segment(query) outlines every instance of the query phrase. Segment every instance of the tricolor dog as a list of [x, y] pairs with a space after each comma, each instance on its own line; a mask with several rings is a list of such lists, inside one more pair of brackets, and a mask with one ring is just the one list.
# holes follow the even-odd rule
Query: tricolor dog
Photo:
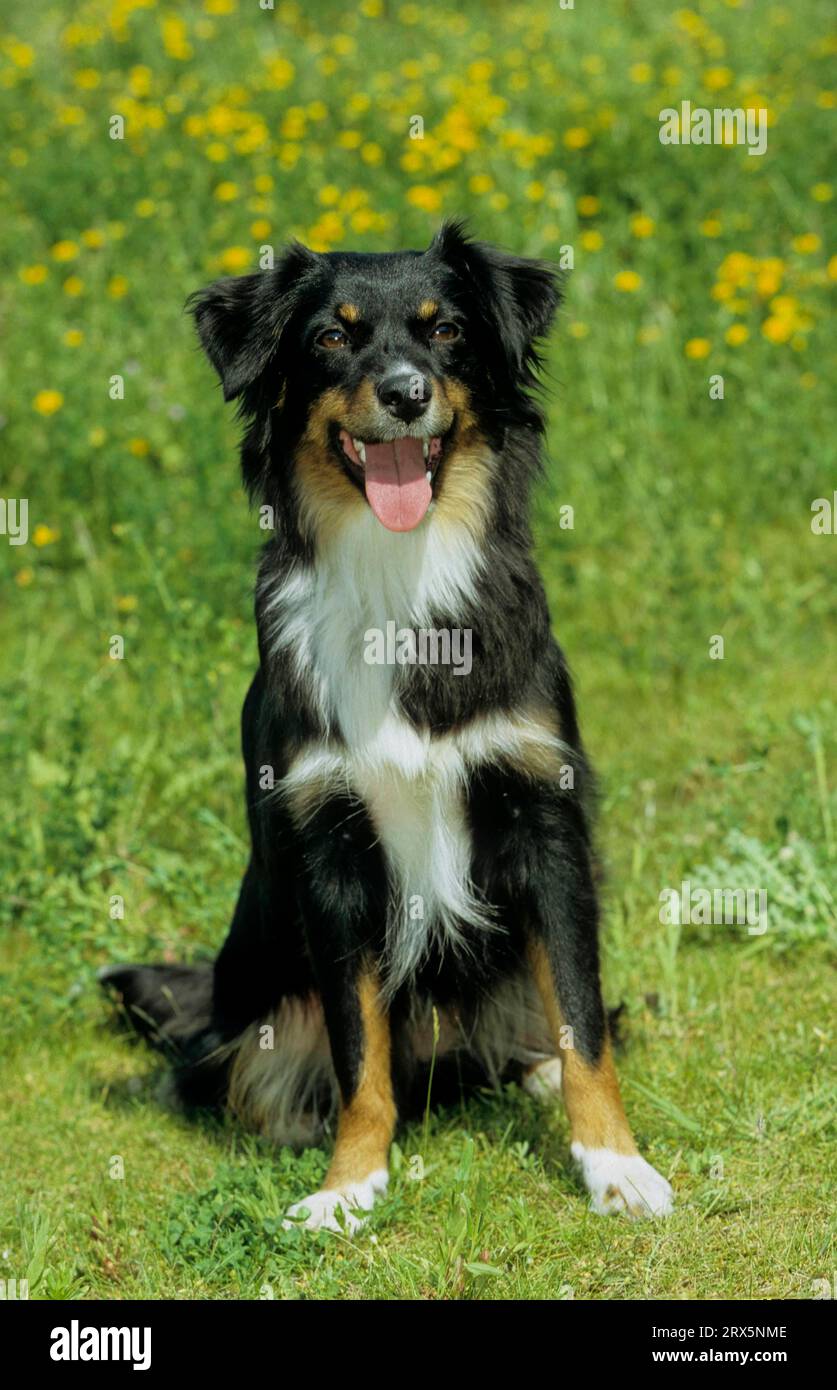
[[[243, 745], [252, 850], [228, 936], [212, 967], [116, 966], [102, 972], [144, 1031], [171, 1050], [183, 1102], [223, 1104], [277, 1144], [306, 1145], [334, 1135], [333, 1157], [319, 1192], [301, 1195], [288, 1217], [314, 1227], [356, 1226], [387, 1186], [389, 1148], [397, 1123], [423, 1102], [434, 1059], [434, 1095], [515, 1078], [549, 1104], [563, 1096], [574, 1155], [596, 1211], [662, 1216], [671, 1210], [672, 1188], [638, 1153], [620, 1098], [600, 989], [589, 774], [564, 657], [552, 636], [545, 595], [530, 551], [529, 494], [539, 470], [543, 420], [535, 399], [536, 343], [547, 332], [559, 298], [552, 269], [472, 241], [456, 223], [444, 225], [425, 252], [319, 254], [293, 244], [274, 269], [218, 282], [191, 301], [201, 343], [246, 425], [241, 464], [249, 492], [275, 519], [255, 586], [260, 665], [243, 705]], [[425, 649], [445, 653], [444, 635], [469, 633], [468, 660], [367, 660], [372, 634], [388, 634], [390, 626], [434, 637]]]

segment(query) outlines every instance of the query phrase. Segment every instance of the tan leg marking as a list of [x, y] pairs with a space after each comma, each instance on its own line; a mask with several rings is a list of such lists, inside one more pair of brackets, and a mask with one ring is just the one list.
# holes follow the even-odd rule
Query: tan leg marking
[[586, 1148], [607, 1149], [617, 1153], [634, 1154], [638, 1152], [623, 1107], [609, 1041], [606, 1042], [599, 1061], [594, 1064], [586, 1062], [575, 1048], [561, 1047], [562, 1029], [565, 1025], [558, 1000], [552, 972], [545, 949], [540, 942], [532, 941], [529, 947], [530, 963], [558, 1055], [562, 1062], [562, 1092], [570, 1124], [572, 1142], [583, 1144]]
[[528, 948], [531, 967], [562, 1065], [562, 1089], [571, 1129], [571, 1154], [580, 1167], [583, 1180], [590, 1195], [590, 1209], [600, 1215], [621, 1212], [633, 1218], [665, 1216], [672, 1211], [673, 1196], [670, 1184], [638, 1152], [623, 1108], [609, 1042], [605, 1043], [601, 1056], [595, 1064], [587, 1063], [575, 1048], [561, 1048], [563, 1020], [552, 971], [543, 944], [532, 940]]
[[396, 1112], [391, 1079], [391, 1045], [389, 1019], [380, 1004], [377, 975], [366, 974], [359, 980], [358, 991], [364, 1038], [360, 1078], [355, 1092], [348, 1104], [341, 1103], [335, 1148], [324, 1186], [329, 1189], [339, 1188], [348, 1183], [363, 1181], [371, 1172], [387, 1168], [389, 1150], [395, 1126]]
[[380, 1003], [379, 982], [376, 975], [369, 972], [360, 975], [358, 992], [363, 1034], [363, 1053], [357, 1086], [349, 1102], [341, 1101], [334, 1153], [322, 1189], [289, 1208], [287, 1226], [292, 1218], [300, 1219], [307, 1228], [354, 1232], [362, 1225], [377, 1196], [386, 1191], [388, 1180], [388, 1155], [396, 1120], [396, 1108], [393, 1096], [390, 1070], [391, 1048], [389, 1020]]

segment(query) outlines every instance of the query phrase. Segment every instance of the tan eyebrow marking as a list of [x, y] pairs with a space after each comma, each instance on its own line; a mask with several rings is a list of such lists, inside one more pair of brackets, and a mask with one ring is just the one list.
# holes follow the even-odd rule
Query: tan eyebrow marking
[[418, 306], [418, 317], [423, 320], [428, 320], [435, 316], [438, 312], [439, 306], [437, 301], [430, 299], [426, 299]]
[[361, 319], [361, 313], [359, 307], [351, 303], [345, 303], [337, 306], [336, 312], [339, 317], [348, 323], [355, 324]]

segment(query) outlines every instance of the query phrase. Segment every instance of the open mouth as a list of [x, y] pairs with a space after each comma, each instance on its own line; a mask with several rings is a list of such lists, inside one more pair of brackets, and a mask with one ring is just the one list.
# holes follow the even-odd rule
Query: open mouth
[[378, 519], [387, 529], [398, 532], [412, 531], [423, 519], [433, 501], [433, 487], [453, 426], [444, 435], [426, 436], [404, 436], [389, 440], [364, 440], [353, 436], [345, 429], [337, 427], [335, 445], [350, 477], [363, 488], [369, 505]]

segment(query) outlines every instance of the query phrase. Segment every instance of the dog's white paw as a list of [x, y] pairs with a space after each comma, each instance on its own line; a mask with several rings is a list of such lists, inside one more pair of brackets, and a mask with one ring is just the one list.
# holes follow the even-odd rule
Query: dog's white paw
[[365, 1216], [372, 1208], [377, 1197], [386, 1191], [388, 1183], [388, 1172], [384, 1169], [372, 1172], [363, 1182], [345, 1184], [338, 1190], [322, 1189], [288, 1208], [287, 1217], [283, 1224], [286, 1230], [300, 1225], [309, 1230], [323, 1229], [352, 1234], [364, 1224]]
[[669, 1182], [638, 1154], [628, 1155], [601, 1148], [588, 1148], [577, 1142], [571, 1145], [572, 1155], [581, 1167], [584, 1182], [591, 1195], [590, 1209], [599, 1214], [604, 1215], [625, 1211], [630, 1217], [667, 1216], [673, 1209], [673, 1193]]
[[522, 1087], [531, 1096], [542, 1103], [561, 1095], [562, 1085], [562, 1063], [559, 1057], [553, 1056], [533, 1065], [525, 1074], [522, 1080]]

